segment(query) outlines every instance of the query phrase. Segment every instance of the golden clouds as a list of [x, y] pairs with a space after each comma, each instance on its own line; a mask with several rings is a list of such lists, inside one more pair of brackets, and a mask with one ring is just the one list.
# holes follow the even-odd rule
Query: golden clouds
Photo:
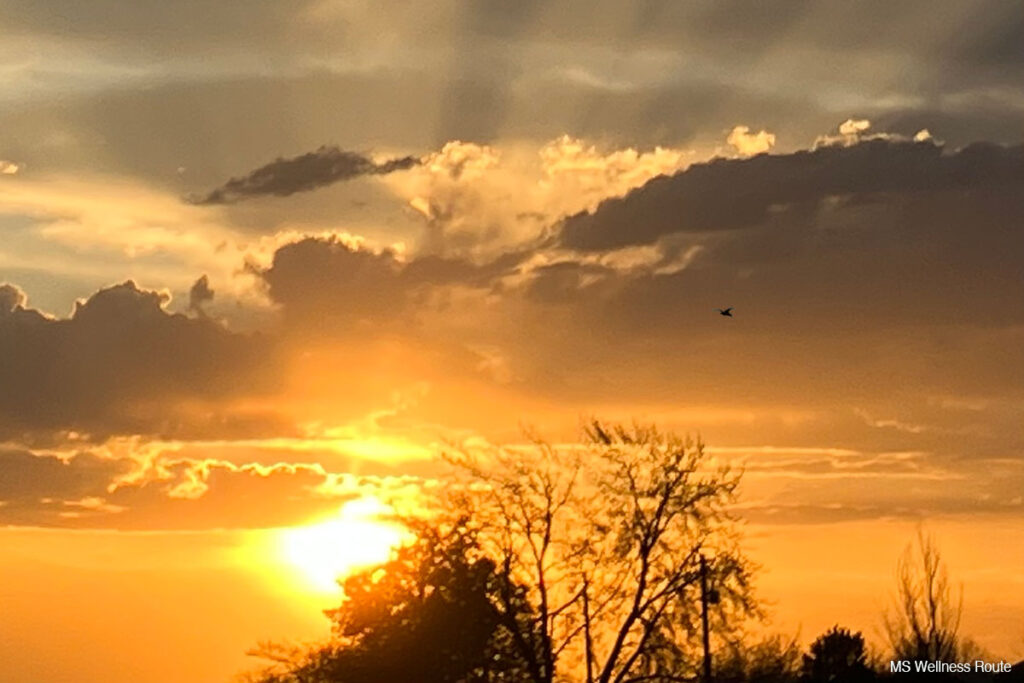
[[[248, 249], [257, 247], [256, 240], [227, 225], [221, 212], [182, 204], [176, 193], [125, 177], [45, 175], [0, 184], [0, 212], [6, 217], [17, 217], [18, 227], [7, 232], [4, 249], [0, 251], [0, 270], [26, 269], [47, 273], [49, 282], [37, 287], [32, 297], [39, 306], [55, 299], [57, 288], [66, 289], [68, 282], [101, 286], [131, 275], [139, 282], [185, 294], [200, 273], [207, 273], [212, 286], [233, 305], [227, 308], [237, 321], [264, 309], [263, 297], [253, 289], [251, 279], [237, 274]], [[59, 307], [46, 306], [51, 313], [63, 313], [68, 302]]]
[[526, 143], [487, 145], [456, 141], [446, 143], [440, 151], [426, 157], [420, 167], [381, 180], [425, 220], [426, 234], [420, 250], [447, 255], [491, 255], [519, 243], [535, 239], [553, 223], [565, 215], [594, 207], [605, 198], [619, 196], [658, 175], [679, 170], [690, 162], [693, 153], [683, 149], [658, 147], [645, 152], [633, 148], [603, 149], [588, 141], [563, 135], [537, 148]]
[[70, 244], [79, 249], [120, 251], [128, 256], [140, 256], [160, 250], [187, 255], [194, 259], [210, 252], [210, 245], [228, 237], [229, 233], [209, 220], [209, 214], [183, 204], [176, 196], [131, 179], [108, 177], [79, 178], [62, 176], [26, 179], [0, 185], [0, 203], [5, 211], [33, 217], [42, 223], [41, 236], [58, 243]]
[[839, 125], [839, 134], [845, 136], [857, 136], [863, 133], [869, 129], [871, 125], [870, 121], [866, 119], [852, 119], [852, 118], [845, 121]]
[[27, 297], [23, 291], [18, 287], [9, 283], [0, 284], [0, 315], [11, 314], [17, 307], [23, 307], [27, 302]]
[[[409, 498], [411, 479], [394, 467], [399, 460], [374, 460], [364, 454], [375, 450], [372, 438], [353, 445], [352, 441], [311, 442], [278, 440], [210, 443], [165, 443], [135, 439], [80, 449], [62, 457], [42, 451], [0, 449], [0, 501], [0, 522], [14, 525], [85, 528], [162, 529], [258, 528], [294, 525], [330, 513], [346, 500], [374, 495], [384, 500], [400, 501]], [[412, 463], [418, 456], [416, 445], [401, 453]], [[382, 447], [394, 451], [395, 444]]]
[[751, 156], [769, 151], [775, 146], [776, 136], [763, 129], [754, 134], [748, 126], [738, 125], [732, 129], [727, 138], [727, 143], [732, 146], [740, 156]]

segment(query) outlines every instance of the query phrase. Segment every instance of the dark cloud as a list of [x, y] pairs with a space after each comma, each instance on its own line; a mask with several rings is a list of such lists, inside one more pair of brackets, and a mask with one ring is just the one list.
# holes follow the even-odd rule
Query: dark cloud
[[271, 266], [258, 273], [267, 285], [270, 298], [282, 306], [290, 319], [323, 320], [341, 319], [353, 324], [368, 320], [390, 319], [403, 313], [409, 303], [409, 293], [401, 279], [402, 265], [392, 251], [375, 252], [334, 239], [325, 240], [309, 238], [281, 247], [275, 252]]
[[661, 237], [682, 232], [697, 233], [764, 226], [781, 213], [834, 198], [892, 193], [898, 194], [985, 191], [1024, 186], [1024, 146], [1008, 147], [978, 144], [950, 154], [931, 142], [899, 142], [877, 139], [850, 146], [830, 146], [783, 155], [762, 155], [746, 160], [718, 159], [691, 167], [674, 175], [655, 178], [622, 198], [605, 200], [595, 211], [578, 214], [567, 219], [561, 229], [561, 244], [569, 248], [592, 251], [655, 243]]
[[306, 192], [338, 182], [369, 175], [383, 175], [418, 165], [421, 161], [411, 156], [393, 159], [378, 163], [363, 155], [330, 146], [323, 146], [315, 151], [291, 158], [280, 158], [255, 170], [244, 176], [231, 179], [223, 185], [202, 196], [189, 199], [190, 203], [203, 205], [226, 204], [262, 196], [287, 196], [301, 192]]
[[863, 114], [879, 129], [903, 134], [908, 137], [923, 129], [941, 132], [940, 138], [958, 145], [980, 139], [1014, 142], [1021, 140], [1021, 108], [1007, 106], [1002, 92], [978, 92], [970, 95], [969, 100], [972, 106], [968, 109], [947, 106], [933, 98], [921, 103], [898, 108], [864, 107]]
[[488, 288], [502, 275], [514, 270], [527, 254], [520, 252], [507, 253], [487, 263], [478, 264], [465, 260], [430, 255], [406, 261], [390, 250], [374, 251], [333, 238], [307, 238], [278, 248], [269, 267], [256, 272], [267, 285], [270, 298], [282, 306], [287, 316], [300, 326], [336, 321], [353, 327], [368, 322], [376, 324], [399, 322], [405, 325], [415, 322], [417, 309], [429, 305], [435, 296], [447, 289], [459, 287]]
[[979, 13], [969, 29], [952, 35], [947, 48], [952, 59], [964, 63], [997, 68], [1004, 72], [1013, 67], [1019, 69], [1024, 67], [1024, 55], [1019, 48], [1024, 35], [1024, 9], [1018, 4], [998, 3], [987, 7], [984, 14]]
[[[516, 380], [573, 406], [603, 402], [664, 406], [690, 402], [709, 405], [790, 406], [793, 413], [843, 414], [860, 407], [876, 415], [921, 416], [924, 423], [966, 430], [976, 452], [1017, 454], [1022, 444], [1004, 418], [988, 412], [972, 415], [926, 414], [922, 406], [938, 397], [982, 397], [1006, 404], [1018, 420], [1024, 392], [1024, 236], [1019, 220], [1024, 213], [1024, 148], [977, 145], [952, 154], [931, 145], [877, 140], [856, 145], [739, 161], [719, 160], [670, 177], [656, 179], [621, 200], [609, 200], [594, 212], [568, 219], [561, 243], [587, 252], [553, 251], [524, 270], [519, 284], [501, 289], [500, 319], [487, 319], [495, 342]], [[934, 449], [949, 449], [950, 433], [935, 428], [917, 433], [847, 425], [841, 437]], [[840, 431], [778, 430], [779, 439], [811, 438], [828, 444]], [[613, 267], [619, 257], [632, 259], [634, 250], [646, 255], [634, 265]], [[723, 320], [714, 309], [734, 305], [737, 318]], [[732, 424], [715, 435], [733, 440]], [[616, 252], [625, 245], [644, 248]]]
[[204, 275], [197, 279], [190, 289], [189, 294], [189, 310], [200, 315], [204, 314], [203, 306], [214, 299], [214, 290], [210, 287], [208, 276]]
[[27, 0], [5, 0], [0, 12], [5, 29], [17, 35], [28, 33], [55, 38], [62, 41], [76, 40], [102, 40], [132, 51], [156, 50], [160, 53], [180, 54], [206, 50], [212, 45], [231, 46], [264, 44], [276, 48], [287, 40], [288, 28], [297, 13], [313, 3], [309, 0], [300, 0], [287, 8], [265, 1], [226, 0], [212, 7], [200, 0], [184, 0], [174, 8], [149, 0], [140, 0], [127, 11], [114, 0], [99, 0], [87, 7], [71, 0], [48, 0], [38, 3]]
[[570, 261], [565, 261], [539, 267], [531, 272], [531, 277], [525, 289], [525, 295], [531, 300], [542, 304], [574, 302], [584, 291], [592, 291], [587, 282], [588, 278], [596, 278], [597, 282], [610, 282], [620, 279], [613, 270], [594, 264], [583, 264]]
[[104, 495], [106, 488], [116, 476], [126, 474], [132, 467], [131, 461], [102, 458], [90, 453], [81, 453], [62, 459], [54, 455], [41, 455], [25, 450], [1, 449], [0, 454], [0, 501], [4, 502], [4, 513], [17, 506], [36, 504], [42, 499], [71, 500]]
[[[298, 0], [285, 9], [270, 1], [225, 0], [212, 10], [201, 0], [184, 0], [173, 10], [154, 0], [141, 0], [127, 13], [116, 0], [101, 0], [85, 5], [69, 0], [5, 0], [2, 17], [8, 30], [67, 39], [104, 39], [124, 47], [216, 55], [218, 46], [319, 55], [380, 45], [378, 32], [360, 41], [359, 26], [368, 26], [398, 38], [412, 50], [430, 50], [452, 42], [452, 32], [442, 30], [456, 25], [455, 38], [489, 47], [528, 44], [532, 41], [564, 46], [578, 54], [588, 47], [608, 45], [619, 51], [640, 44], [662, 49], [684, 45], [701, 55], [755, 66], [758, 57], [782, 41], [795, 48], [817, 47], [842, 52], [855, 50], [925, 57], [976, 60], [1000, 58], [1012, 63], [1019, 55], [1010, 52], [1010, 38], [1019, 33], [1020, 6], [995, 0], [966, 0], [949, 12], [933, 13], [934, 6], [922, 0], [910, 0], [897, 6], [880, 0], [866, 0], [854, 7], [837, 0], [810, 3], [799, 0], [780, 6], [752, 6], [740, 1], [702, 0], [682, 4], [660, 0], [625, 6], [613, 0], [509, 3], [503, 0], [483, 0], [468, 5], [451, 0], [435, 3], [428, 13], [397, 0], [379, 3], [369, 12], [363, 2], [334, 7], [328, 13], [311, 0]], [[376, 13], [388, 20], [375, 24]], [[936, 46], [935, 37], [948, 38]], [[985, 51], [975, 45], [992, 45]]]
[[73, 430], [98, 435], [113, 433], [181, 433], [207, 422], [221, 430], [258, 428], [248, 421], [255, 417], [202, 405], [271, 389], [278, 369], [272, 345], [264, 336], [233, 334], [211, 320], [190, 318], [165, 311], [166, 295], [143, 289], [130, 281], [95, 292], [87, 301], [80, 301], [69, 319], [53, 319], [31, 309], [3, 307], [0, 311], [0, 434], [54, 430]]

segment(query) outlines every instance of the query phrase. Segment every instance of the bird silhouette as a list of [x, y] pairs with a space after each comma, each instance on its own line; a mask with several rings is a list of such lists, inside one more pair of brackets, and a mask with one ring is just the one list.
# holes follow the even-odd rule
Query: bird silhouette
[[729, 307], [725, 309], [716, 309], [720, 314], [720, 315], [728, 317], [733, 317], [732, 314], [733, 307]]

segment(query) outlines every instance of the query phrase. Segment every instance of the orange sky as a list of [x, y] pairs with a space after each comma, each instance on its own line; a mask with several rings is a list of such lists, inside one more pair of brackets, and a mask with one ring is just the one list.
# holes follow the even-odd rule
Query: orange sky
[[[336, 594], [325, 592], [276, 548], [271, 532], [126, 533], [7, 529], [1, 532], [4, 550], [0, 560], [0, 595], [10, 616], [0, 648], [5, 674], [13, 680], [80, 681], [86, 683], [144, 678], [155, 683], [195, 680], [225, 680], [257, 663], [243, 653], [261, 640], [313, 640], [328, 635], [328, 622], [318, 611], [336, 604]], [[755, 524], [746, 530], [752, 557], [766, 567], [758, 577], [758, 593], [769, 609], [768, 630], [798, 636], [804, 644], [837, 622], [862, 631], [876, 648], [881, 644], [881, 614], [893, 592], [896, 559], [916, 530], [914, 523], [893, 521], [779, 526]], [[997, 518], [985, 521], [934, 520], [926, 526], [939, 542], [955, 582], [962, 583], [965, 599], [963, 630], [1000, 655], [1018, 660], [1024, 653], [1024, 632], [1021, 625], [1024, 556], [1018, 541], [1023, 527], [1018, 519]]]

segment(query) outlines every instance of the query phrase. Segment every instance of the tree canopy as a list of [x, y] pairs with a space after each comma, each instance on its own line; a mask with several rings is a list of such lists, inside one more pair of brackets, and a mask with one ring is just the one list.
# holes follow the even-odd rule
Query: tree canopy
[[[259, 683], [393, 683], [397, 681], [418, 681], [424, 683], [511, 683], [524, 680], [522, 649], [511, 645], [512, 632], [503, 621], [507, 616], [517, 622], [516, 637], [529, 632], [529, 607], [522, 598], [525, 589], [511, 584], [493, 562], [481, 554], [474, 532], [460, 519], [453, 525], [416, 524], [414, 541], [400, 548], [386, 564], [354, 574], [343, 581], [344, 600], [340, 606], [325, 613], [331, 620], [333, 638], [327, 644], [308, 650], [267, 645], [253, 653], [276, 662], [257, 676]], [[499, 601], [510, 611], [500, 611], [494, 607]]]
[[662, 432], [650, 426], [606, 425], [595, 421], [588, 426], [582, 445], [556, 446], [536, 438], [526, 447], [457, 449], [447, 455], [459, 476], [455, 485], [447, 485], [438, 493], [438, 509], [466, 513], [479, 530], [481, 545], [516, 585], [524, 586], [532, 617], [529, 634], [539, 634], [539, 649], [523, 636], [513, 641], [530, 645], [522, 652], [532, 683], [547, 683], [569, 674], [587, 682], [612, 683], [696, 675], [699, 661], [701, 556], [705, 557], [710, 584], [720, 598], [713, 611], [713, 632], [725, 639], [744, 618], [756, 613], [751, 588], [752, 565], [740, 551], [736, 521], [730, 513], [741, 474], [711, 461], [701, 443]]

